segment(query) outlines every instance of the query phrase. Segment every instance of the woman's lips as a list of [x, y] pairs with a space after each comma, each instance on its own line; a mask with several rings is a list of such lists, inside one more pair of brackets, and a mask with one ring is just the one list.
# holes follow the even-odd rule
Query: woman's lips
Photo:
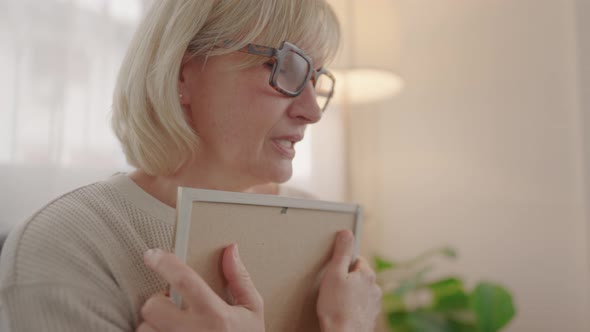
[[282, 139], [278, 138], [280, 139], [274, 139], [272, 140], [273, 144], [278, 152], [284, 157], [289, 159], [293, 159], [295, 155], [294, 142], [288, 139]]

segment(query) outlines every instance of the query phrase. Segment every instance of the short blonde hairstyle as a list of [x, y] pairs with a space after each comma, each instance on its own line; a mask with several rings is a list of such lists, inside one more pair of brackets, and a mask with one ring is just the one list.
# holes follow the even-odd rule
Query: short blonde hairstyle
[[[140, 24], [132, 40], [120, 70], [113, 99], [112, 127], [123, 148], [128, 163], [152, 175], [169, 175], [175, 173], [180, 167], [193, 158], [200, 140], [186, 120], [179, 101], [178, 80], [182, 59], [187, 50], [193, 56], [214, 56], [233, 52], [250, 43], [256, 43], [277, 48], [285, 39], [299, 46], [317, 62], [322, 64], [332, 59], [338, 49], [339, 27], [335, 14], [324, 0], [156, 0]], [[251, 66], [268, 60], [258, 57], [247, 57], [243, 66]], [[224, 40], [233, 40], [235, 44], [227, 48], [216, 47]]]

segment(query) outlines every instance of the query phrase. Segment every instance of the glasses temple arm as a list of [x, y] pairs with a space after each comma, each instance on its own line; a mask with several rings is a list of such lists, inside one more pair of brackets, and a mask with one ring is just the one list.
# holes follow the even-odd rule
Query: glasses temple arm
[[272, 57], [276, 54], [276, 49], [274, 48], [259, 45], [253, 44], [249, 44], [244, 47], [238, 50], [241, 52], [268, 57]]

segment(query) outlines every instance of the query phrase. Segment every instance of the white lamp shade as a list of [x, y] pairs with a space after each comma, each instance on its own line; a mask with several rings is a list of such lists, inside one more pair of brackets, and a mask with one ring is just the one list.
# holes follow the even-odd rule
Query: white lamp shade
[[378, 101], [398, 94], [403, 87], [401, 76], [397, 75], [399, 58], [399, 33], [396, 0], [328, 0], [334, 9], [340, 21], [342, 30], [342, 42], [340, 51], [334, 62], [328, 67], [336, 75], [336, 87], [334, 99], [334, 103], [364, 103]]
[[374, 102], [392, 97], [399, 93], [403, 87], [403, 81], [399, 76], [390, 71], [381, 69], [359, 68], [353, 69], [333, 70], [336, 80], [335, 93], [333, 97], [333, 102], [339, 104], [344, 104], [348, 103], [357, 104]]

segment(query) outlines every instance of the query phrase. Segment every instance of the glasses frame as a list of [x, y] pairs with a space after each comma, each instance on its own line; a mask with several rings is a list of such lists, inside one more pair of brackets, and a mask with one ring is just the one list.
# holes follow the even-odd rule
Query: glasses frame
[[[290, 42], [284, 41], [279, 48], [275, 48], [256, 44], [248, 44], [237, 51], [241, 52], [270, 58], [273, 60], [273, 66], [271, 74], [269, 78], [269, 83], [272, 88], [281, 93], [288, 96], [293, 97], [299, 96], [305, 88], [307, 82], [311, 80], [314, 88], [320, 75], [326, 75], [333, 82], [331, 92], [327, 95], [322, 95], [322, 97], [326, 97], [327, 99], [322, 109], [322, 111], [326, 108], [333, 95], [336, 81], [334, 75], [323, 67], [317, 70], [314, 69], [312, 59], [308, 56], [299, 48]], [[303, 83], [297, 91], [293, 92], [285, 90], [278, 85], [279, 69], [285, 58], [289, 52], [293, 52], [299, 55], [307, 62], [309, 70]], [[231, 43], [230, 41], [225, 43]]]

